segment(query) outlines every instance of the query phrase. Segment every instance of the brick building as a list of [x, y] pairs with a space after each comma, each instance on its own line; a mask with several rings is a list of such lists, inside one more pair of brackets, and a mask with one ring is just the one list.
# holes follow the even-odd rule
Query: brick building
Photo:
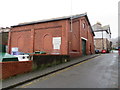
[[58, 54], [76, 56], [81, 56], [86, 54], [90, 54], [94, 53], [94, 43], [93, 36], [94, 38], [94, 33], [91, 27], [87, 14], [78, 14], [80, 15], [67, 16], [65, 17], [55, 18], [47, 20], [42, 20], [33, 22], [23, 23], [13, 26], [11, 26], [11, 31], [9, 34], [9, 48], [8, 52], [11, 53], [11, 48], [16, 47], [18, 47], [19, 52], [31, 53], [37, 51], [44, 51], [48, 53], [46, 54]]
[[8, 28], [7, 26], [6, 28], [0, 27], [0, 52], [6, 52], [7, 51], [8, 41], [8, 34], [10, 30], [9, 26]]
[[99, 23], [94, 24], [92, 27], [94, 31], [95, 35], [94, 39], [95, 49], [100, 51], [100, 52], [104, 49], [109, 51], [111, 48], [112, 43], [111, 40], [111, 35], [110, 26], [108, 25], [102, 26], [102, 24], [98, 22]]

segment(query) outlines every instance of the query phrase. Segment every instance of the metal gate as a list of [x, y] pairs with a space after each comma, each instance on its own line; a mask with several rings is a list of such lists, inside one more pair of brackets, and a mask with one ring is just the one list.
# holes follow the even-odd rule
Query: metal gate
[[83, 40], [82, 38], [82, 56], [86, 55], [86, 40]]

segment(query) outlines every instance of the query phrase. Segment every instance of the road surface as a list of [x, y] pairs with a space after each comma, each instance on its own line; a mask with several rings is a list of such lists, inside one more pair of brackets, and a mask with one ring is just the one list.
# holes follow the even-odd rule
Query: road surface
[[16, 87], [17, 88], [116, 88], [120, 87], [118, 85], [118, 53], [116, 52], [112, 52], [114, 53], [104, 54], [103, 54], [99, 56], [89, 60], [76, 65], [71, 67], [49, 75], [35, 80], [20, 86]]

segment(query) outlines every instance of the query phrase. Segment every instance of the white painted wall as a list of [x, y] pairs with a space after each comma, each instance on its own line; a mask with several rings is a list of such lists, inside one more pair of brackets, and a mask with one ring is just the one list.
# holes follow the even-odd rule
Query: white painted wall
[[[106, 38], [110, 41], [111, 40], [110, 35], [111, 34], [109, 34], [105, 31], [103, 31], [103, 38]], [[93, 38], [102, 38], [102, 31], [98, 31], [100, 32], [93, 32], [95, 33], [95, 37]]]

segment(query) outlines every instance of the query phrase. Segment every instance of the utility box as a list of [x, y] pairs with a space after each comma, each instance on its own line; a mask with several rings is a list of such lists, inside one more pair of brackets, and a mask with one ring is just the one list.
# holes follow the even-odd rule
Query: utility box
[[29, 55], [13, 55], [18, 58], [19, 61], [29, 61], [30, 59]]
[[5, 62], [14, 61], [18, 61], [18, 58], [14, 56], [7, 53], [1, 53], [0, 51], [0, 62]]

